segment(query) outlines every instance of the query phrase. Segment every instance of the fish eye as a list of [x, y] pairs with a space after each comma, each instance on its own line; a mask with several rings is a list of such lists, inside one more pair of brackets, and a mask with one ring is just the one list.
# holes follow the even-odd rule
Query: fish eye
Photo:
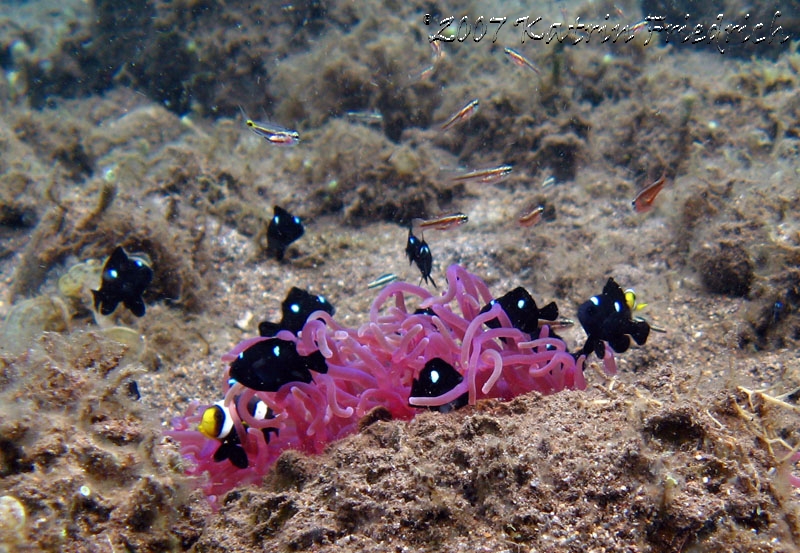
[[115, 269], [109, 269], [107, 272], [107, 274], [110, 279], [114, 279], [118, 278], [119, 274], [117, 270]]
[[523, 299], [519, 299], [517, 303], [517, 307], [518, 309], [522, 309], [525, 307], [526, 303], [527, 302]]
[[615, 311], [619, 313], [621, 310], [621, 308], [620, 303], [615, 301], [614, 303]]
[[293, 217], [293, 222], [296, 224], [300, 224], [300, 219], [296, 216]]
[[297, 304], [292, 304], [290, 307], [291, 311], [294, 313], [299, 313], [300, 311], [300, 306]]
[[439, 372], [435, 370], [432, 370], [430, 374], [430, 379], [433, 384], [437, 383], [440, 377]]
[[281, 349], [279, 345], [277, 345], [273, 347], [273, 353], [275, 357], [279, 357], [281, 352]]
[[273, 222], [277, 225], [281, 224], [280, 223], [280, 219], [278, 215], [275, 215], [273, 218]]
[[600, 302], [599, 298], [596, 296], [590, 298], [591, 303], [595, 305], [595, 306], [599, 306]]

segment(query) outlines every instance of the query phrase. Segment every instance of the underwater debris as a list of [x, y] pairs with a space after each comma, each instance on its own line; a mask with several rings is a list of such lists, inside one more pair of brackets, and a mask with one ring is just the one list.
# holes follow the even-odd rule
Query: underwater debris
[[56, 296], [46, 296], [42, 295], [23, 300], [13, 305], [0, 329], [0, 349], [15, 353], [19, 353], [30, 347], [33, 340], [44, 332], [65, 332], [69, 326], [69, 309], [63, 300]]
[[720, 241], [717, 245], [704, 247], [693, 256], [693, 263], [700, 274], [702, 282], [710, 292], [733, 296], [747, 296], [755, 279], [755, 265], [747, 249], [740, 244], [732, 241]]
[[7, 547], [11, 547], [10, 551], [14, 551], [16, 547], [25, 541], [26, 535], [26, 526], [27, 516], [26, 511], [22, 503], [16, 497], [9, 495], [0, 496], [0, 551], [5, 551]]
[[66, 297], [71, 299], [80, 300], [86, 297], [91, 297], [91, 291], [100, 287], [102, 276], [102, 267], [98, 260], [94, 259], [90, 259], [71, 266], [66, 273], [59, 278], [58, 285], [59, 292]]

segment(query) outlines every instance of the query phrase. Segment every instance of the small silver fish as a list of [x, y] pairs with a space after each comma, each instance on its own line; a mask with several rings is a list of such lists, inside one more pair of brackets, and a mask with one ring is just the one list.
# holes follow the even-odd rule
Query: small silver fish
[[450, 180], [457, 183], [476, 182], [482, 184], [491, 184], [500, 182], [506, 179], [511, 173], [514, 168], [510, 165], [503, 165], [498, 167], [476, 170], [452, 177]]
[[382, 287], [398, 279], [397, 275], [393, 273], [387, 273], [380, 276], [368, 284], [366, 288], [370, 289]]

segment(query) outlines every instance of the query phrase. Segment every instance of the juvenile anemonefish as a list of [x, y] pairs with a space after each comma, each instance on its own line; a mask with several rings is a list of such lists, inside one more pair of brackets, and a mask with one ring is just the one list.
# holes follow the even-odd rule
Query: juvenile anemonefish
[[295, 216], [291, 214], [280, 206], [275, 205], [273, 218], [271, 219], [267, 229], [267, 254], [274, 256], [279, 262], [283, 259], [285, 252], [289, 245], [300, 238], [304, 233], [304, 227], [299, 217]]
[[335, 307], [322, 295], [316, 295], [294, 286], [287, 295], [282, 304], [282, 320], [278, 323], [263, 320], [259, 325], [259, 334], [266, 337], [274, 336], [281, 330], [288, 330], [296, 335], [302, 329], [310, 315], [316, 311], [325, 311], [331, 315], [335, 314]]
[[99, 309], [101, 315], [110, 315], [116, 308], [119, 303], [123, 303], [135, 316], [140, 317], [145, 314], [145, 306], [142, 295], [153, 279], [153, 271], [148, 261], [144, 256], [128, 255], [122, 247], [117, 247], [109, 257], [103, 267], [100, 290], [92, 290], [95, 309]]
[[415, 263], [421, 272], [422, 278], [426, 283], [430, 280], [434, 287], [437, 287], [431, 274], [432, 268], [432, 253], [429, 246], [425, 241], [415, 236], [410, 227], [406, 248], [406, 254], [410, 263]]
[[[440, 358], [432, 358], [427, 362], [417, 378], [413, 380], [409, 397], [425, 397], [430, 398], [440, 396], [452, 390], [463, 381], [463, 376], [455, 370], [453, 366]], [[432, 406], [428, 409], [445, 413], [465, 406], [468, 402], [468, 393], [466, 392], [449, 403], [439, 406]]]
[[257, 391], [276, 392], [285, 384], [292, 382], [311, 383], [313, 379], [310, 370], [319, 373], [327, 373], [328, 369], [327, 363], [323, 355], [318, 350], [306, 356], [298, 354], [295, 342], [274, 338], [270, 338], [255, 343], [240, 353], [230, 366], [230, 377], [247, 387]]
[[[481, 313], [487, 312], [496, 304], [500, 304], [514, 327], [533, 336], [538, 336], [539, 325], [540, 320], [551, 321], [556, 321], [559, 315], [558, 308], [554, 301], [539, 309], [535, 301], [525, 288], [518, 287], [503, 296], [492, 300], [481, 309]], [[500, 322], [496, 318], [484, 323], [491, 328], [500, 328]]]
[[626, 295], [613, 278], [609, 278], [601, 294], [593, 297], [579, 307], [578, 316], [580, 322], [588, 336], [586, 341], [579, 353], [587, 355], [593, 351], [602, 359], [605, 354], [605, 342], [609, 344], [614, 352], [621, 353], [626, 351], [630, 346], [631, 337], [639, 345], [644, 345], [650, 333], [650, 325], [644, 320], [632, 318], [632, 312], [629, 302], [635, 302], [635, 298]]
[[624, 292], [626, 303], [631, 311], [632, 312], [638, 311], [646, 308], [648, 304], [644, 303], [638, 303], [636, 297], [635, 291], [631, 287]]
[[[221, 462], [227, 459], [236, 467], [242, 469], [247, 468], [248, 464], [247, 456], [237, 432], [229, 409], [224, 405], [224, 401], [219, 401], [204, 411], [198, 429], [201, 433], [210, 438], [215, 439], [221, 442], [213, 457], [214, 461]], [[274, 413], [264, 402], [255, 397], [247, 405], [248, 412], [256, 420], [262, 420], [274, 418]], [[279, 434], [278, 428], [266, 428], [262, 430], [268, 444], [271, 433]]]

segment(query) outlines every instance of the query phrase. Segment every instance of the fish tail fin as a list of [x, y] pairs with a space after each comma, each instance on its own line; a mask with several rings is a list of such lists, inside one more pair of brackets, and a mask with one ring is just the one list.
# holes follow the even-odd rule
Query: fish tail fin
[[129, 298], [124, 301], [124, 305], [137, 317], [141, 317], [145, 315], [146, 309], [143, 299], [140, 297], [133, 298]]
[[555, 321], [559, 316], [559, 311], [557, 306], [555, 302], [551, 302], [540, 309], [539, 310], [539, 319], [550, 321]]
[[650, 332], [650, 325], [646, 321], [642, 320], [637, 320], [633, 322], [630, 334], [632, 338], [633, 338], [637, 345], [643, 345], [645, 344]]
[[102, 315], [106, 316], [111, 314], [116, 308], [119, 302], [118, 300], [114, 300], [111, 298], [102, 290], [92, 290], [95, 310], [99, 310]]
[[318, 350], [306, 356], [308, 364], [308, 369], [313, 370], [318, 373], [324, 374], [328, 372], [328, 367], [327, 362], [325, 358], [319, 350]]
[[263, 321], [258, 324], [259, 335], [263, 337], [272, 337], [276, 335], [281, 329], [280, 325], [276, 323], [269, 321]]

